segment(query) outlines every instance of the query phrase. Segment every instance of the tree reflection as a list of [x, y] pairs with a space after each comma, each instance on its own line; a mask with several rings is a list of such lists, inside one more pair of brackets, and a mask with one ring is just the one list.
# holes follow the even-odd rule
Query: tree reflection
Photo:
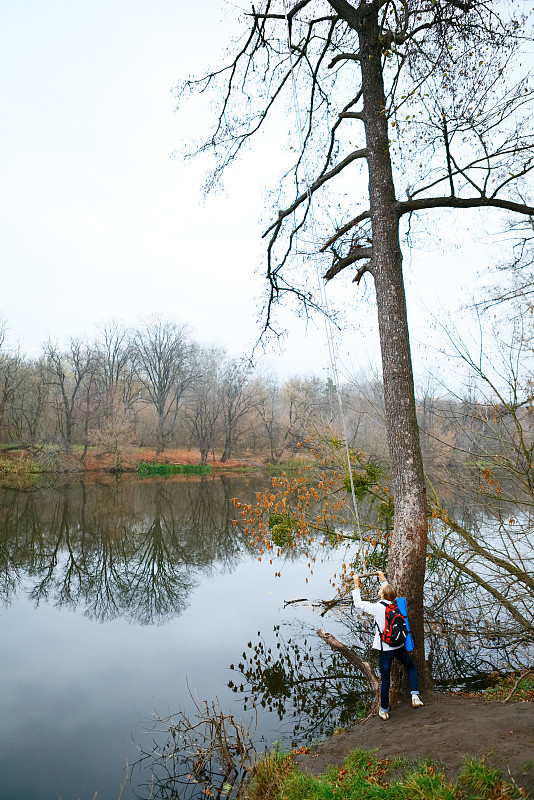
[[[238, 662], [229, 666], [235, 675], [227, 685], [240, 698], [244, 712], [260, 707], [276, 715], [286, 731], [287, 741], [292, 747], [332, 733], [336, 727], [350, 726], [359, 717], [364, 716], [370, 708], [374, 693], [362, 674], [353, 669], [343, 657], [323, 645], [313, 631], [307, 631], [297, 623], [293, 623], [290, 638], [285, 638], [278, 625], [274, 629], [274, 642], [269, 645], [258, 631], [256, 642], [249, 641]], [[494, 673], [517, 671], [532, 663], [532, 644], [514, 634], [490, 640], [483, 632], [490, 630], [485, 621], [482, 603], [473, 590], [464, 587], [461, 596], [455, 593], [456, 614], [449, 604], [446, 609], [450, 616], [443, 613], [438, 585], [432, 585], [434, 604], [426, 608], [427, 629], [425, 633], [427, 664], [436, 689], [443, 691], [467, 688], [487, 688]], [[353, 648], [378, 670], [378, 651], [371, 649], [372, 634], [367, 616], [350, 612], [347, 603], [336, 610], [336, 618], [345, 628], [344, 643]], [[459, 610], [467, 605], [474, 612], [479, 602], [479, 625], [475, 628], [462, 628]], [[437, 583], [440, 576], [431, 574]]]
[[128, 583], [127, 604], [131, 615], [139, 622], [145, 624], [171, 617], [181, 612], [187, 604], [187, 597], [198, 582], [191, 572], [191, 566], [197, 566], [198, 554], [184, 535], [187, 530], [175, 517], [171, 499], [161, 484], [156, 487], [154, 498], [154, 519], [148, 528], [141, 530], [136, 538], [136, 548], [132, 558], [128, 559]]
[[37, 604], [44, 601], [67, 607], [84, 607], [87, 615], [100, 621], [120, 617], [143, 624], [156, 623], [180, 614], [187, 605], [191, 592], [198, 584], [200, 575], [210, 571], [213, 565], [229, 569], [236, 563], [247, 539], [233, 522], [235, 513], [230, 497], [256, 488], [241, 480], [237, 486], [231, 479], [175, 480], [131, 480], [123, 479], [110, 484], [85, 483], [79, 480], [66, 482], [63, 486], [0, 490], [0, 597], [7, 604], [22, 587]]
[[229, 666], [237, 676], [227, 684], [241, 699], [244, 711], [260, 706], [277, 715], [280, 721], [285, 720], [290, 731], [289, 738], [291, 746], [332, 733], [335, 728], [352, 724], [357, 716], [365, 715], [374, 696], [361, 675], [353, 671], [343, 658], [328, 648], [319, 646], [315, 636], [309, 642], [307, 635], [296, 629], [293, 636], [286, 639], [280, 630], [280, 626], [274, 626], [275, 642], [272, 647], [267, 644], [259, 631], [257, 643], [249, 642], [238, 664]]

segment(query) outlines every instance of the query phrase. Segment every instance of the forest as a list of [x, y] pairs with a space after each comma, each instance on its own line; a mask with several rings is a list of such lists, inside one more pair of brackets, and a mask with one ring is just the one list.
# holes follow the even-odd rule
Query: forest
[[[342, 437], [337, 389], [331, 378], [296, 375], [286, 379], [255, 369], [250, 361], [229, 355], [219, 348], [197, 346], [185, 324], [155, 316], [135, 330], [116, 322], [103, 325], [94, 342], [72, 338], [62, 347], [49, 341], [38, 358], [28, 358], [6, 344], [7, 322], [0, 333], [0, 448], [5, 455], [30, 455], [42, 471], [55, 471], [54, 459], [72, 453], [71, 467], [82, 466], [88, 452], [123, 454], [135, 448], [151, 448], [163, 455], [166, 449], [193, 449], [199, 459], [246, 459], [256, 466], [281, 464], [306, 452], [305, 441], [313, 432]], [[417, 391], [417, 416], [427, 475], [442, 483], [461, 466], [465, 474], [475, 474], [479, 468], [498, 471], [518, 460], [524, 461], [526, 488], [531, 453], [532, 377], [530, 334], [531, 307], [518, 301], [517, 318], [502, 336], [490, 331], [484, 342], [485, 360], [477, 364], [457, 334], [450, 333], [448, 355], [462, 363], [461, 380], [449, 379], [449, 389], [443, 377], [428, 375]], [[375, 373], [352, 375], [339, 385], [349, 447], [361, 450], [388, 472], [383, 388], [378, 367]]]

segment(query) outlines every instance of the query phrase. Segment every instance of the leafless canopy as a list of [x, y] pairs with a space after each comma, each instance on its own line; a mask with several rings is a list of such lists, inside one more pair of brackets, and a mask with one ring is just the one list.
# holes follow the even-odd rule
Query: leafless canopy
[[[292, 106], [292, 70], [296, 79], [301, 119], [300, 141], [273, 199], [275, 217], [266, 230], [268, 298], [265, 328], [271, 328], [271, 303], [287, 291], [296, 293], [306, 306], [314, 305], [302, 274], [294, 275], [292, 257], [329, 251], [332, 260], [324, 275], [327, 281], [356, 264], [354, 279], [358, 283], [365, 272], [373, 272], [373, 209], [356, 171], [366, 164], [371, 174], [369, 131], [364, 117], [368, 100], [362, 66], [361, 25], [366, 15], [377, 14], [385, 94], [384, 114], [388, 123], [397, 217], [432, 209], [493, 207], [525, 215], [534, 215], [534, 208], [524, 200], [520, 190], [533, 166], [534, 138], [527, 124], [533, 99], [527, 76], [529, 22], [524, 4], [503, 0], [362, 0], [354, 4], [343, 0], [262, 0], [245, 18], [246, 31], [224, 66], [199, 78], [186, 80], [179, 88], [180, 95], [211, 90], [221, 99], [213, 132], [194, 152], [212, 151], [217, 158], [206, 188], [216, 184], [227, 166], [272, 117]], [[310, 225], [310, 207], [315, 196], [322, 207], [316, 224]]]

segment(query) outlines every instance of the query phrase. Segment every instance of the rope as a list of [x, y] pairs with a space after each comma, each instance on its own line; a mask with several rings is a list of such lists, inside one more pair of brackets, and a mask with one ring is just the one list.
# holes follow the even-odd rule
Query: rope
[[[340, 416], [342, 425], [348, 471], [350, 481], [351, 493], [358, 533], [359, 543], [358, 556], [365, 568], [364, 558], [361, 558], [363, 545], [357, 501], [355, 493], [345, 417], [340, 389], [340, 384], [332, 330], [328, 300], [325, 285], [320, 274], [318, 260], [315, 256], [314, 260], [317, 282], [320, 300], [319, 307], [323, 317], [330, 362], [330, 367], [338, 400]], [[290, 30], [286, 0], [283, 0], [286, 25], [292, 88], [293, 100], [305, 181], [309, 207], [309, 214], [313, 241], [316, 245], [320, 239], [317, 234], [315, 218], [313, 211], [311, 186], [302, 132], [301, 114], [299, 105], [291, 41]]]

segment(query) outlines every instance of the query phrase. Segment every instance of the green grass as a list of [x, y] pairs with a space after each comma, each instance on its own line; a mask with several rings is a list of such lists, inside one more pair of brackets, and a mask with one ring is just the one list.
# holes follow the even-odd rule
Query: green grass
[[141, 477], [160, 475], [177, 475], [175, 474], [190, 475], [207, 474], [211, 472], [211, 465], [207, 464], [158, 464], [140, 463], [138, 467], [138, 472]]
[[[240, 473], [246, 474], [251, 473], [249, 474], [258, 473], [263, 469], [259, 466], [231, 466], [231, 467], [226, 468], [233, 473]], [[224, 466], [223, 469], [226, 469]]]
[[0, 459], [0, 478], [22, 478], [41, 473], [43, 470], [35, 458], [26, 458], [21, 460], [17, 459], [12, 460], [8, 459]]
[[[373, 751], [357, 751], [350, 754], [342, 767], [331, 767], [325, 775], [315, 776], [300, 771], [294, 763], [292, 754], [272, 753], [256, 765], [247, 793], [248, 800], [505, 800], [523, 796], [516, 787], [503, 781], [500, 772], [488, 767], [484, 760], [468, 760], [456, 781], [452, 782], [431, 763], [425, 762], [414, 767], [399, 759], [392, 761], [378, 759]], [[398, 777], [400, 767], [404, 773], [403, 777]]]
[[480, 697], [489, 701], [503, 701], [508, 698], [513, 702], [534, 701], [534, 672], [530, 670], [521, 675], [516, 672], [501, 676], [489, 676], [493, 684], [485, 688], [471, 691], [466, 691], [462, 693], [466, 697]]
[[516, 701], [524, 701], [534, 699], [534, 674], [531, 673], [520, 680], [514, 674], [500, 678], [495, 685], [486, 689], [485, 696], [486, 699], [496, 699], [501, 700], [508, 696], [513, 689], [513, 694], [512, 699]]
[[280, 476], [284, 472], [294, 473], [305, 469], [306, 466], [315, 467], [315, 462], [310, 459], [304, 459], [301, 457], [295, 457], [279, 463], [268, 463], [266, 467], [267, 473], [272, 476]]

